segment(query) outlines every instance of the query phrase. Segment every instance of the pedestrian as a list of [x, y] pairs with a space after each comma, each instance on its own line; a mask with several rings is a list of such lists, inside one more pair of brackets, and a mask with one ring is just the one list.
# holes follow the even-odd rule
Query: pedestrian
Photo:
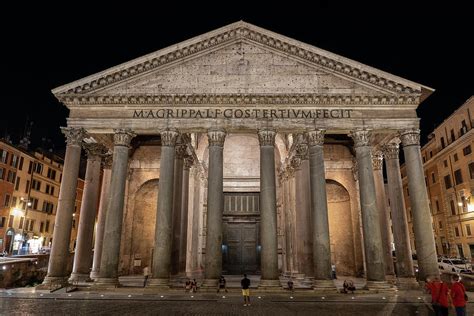
[[193, 292], [197, 292], [197, 283], [196, 279], [193, 279], [193, 281], [191, 281], [191, 291]]
[[219, 293], [220, 289], [224, 289], [226, 293], [227, 291], [228, 293], [226, 286], [226, 281], [224, 277], [225, 276], [221, 276], [219, 280], [218, 289], [217, 288], [217, 293]]
[[188, 277], [185, 282], [185, 287], [184, 285], [185, 291], [186, 292], [191, 292], [192, 288], [191, 285], [191, 281]]
[[354, 292], [356, 289], [354, 284], [352, 280], [344, 280], [342, 293], [343, 293], [347, 294], [349, 290], [352, 294], [354, 294]]
[[288, 285], [288, 290], [292, 291], [293, 293], [294, 289], [294, 284], [292, 279], [291, 276], [287, 283]]
[[438, 276], [435, 276], [427, 278], [426, 289], [431, 295], [431, 300], [432, 306], [436, 316], [448, 316], [449, 298], [449, 288], [447, 284], [442, 282]]
[[143, 287], [146, 287], [147, 281], [149, 277], [150, 273], [149, 272], [149, 267], [147, 266], [146, 265], [143, 269], [143, 273], [144, 279]]
[[241, 281], [242, 290], [242, 294], [244, 299], [244, 306], [250, 306], [250, 293], [249, 289], [250, 285], [250, 280], [248, 279], [246, 274], [243, 274], [244, 277]]
[[466, 304], [467, 298], [466, 291], [464, 286], [460, 281], [460, 277], [457, 275], [453, 275], [452, 277], [451, 294], [452, 302], [454, 307], [456, 311], [456, 315], [459, 316], [465, 316], [466, 314]]

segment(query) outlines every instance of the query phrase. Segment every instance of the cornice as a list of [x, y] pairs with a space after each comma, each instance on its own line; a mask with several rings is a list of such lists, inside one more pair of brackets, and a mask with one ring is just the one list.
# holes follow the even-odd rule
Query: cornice
[[327, 105], [389, 105], [417, 105], [420, 101], [420, 97], [415, 94], [394, 96], [378, 95], [331, 94], [183, 94], [179, 95], [175, 94], [144, 95], [87, 95], [65, 94], [56, 96], [63, 103], [69, 105], [96, 104], [145, 104], [156, 105], [205, 104], [234, 104], [238, 105], [247, 104], [296, 104]]
[[298, 60], [305, 61], [318, 66], [330, 72], [336, 73], [345, 77], [349, 77], [392, 92], [396, 94], [413, 94], [422, 95], [422, 88], [430, 94], [432, 89], [390, 74], [323, 50], [313, 46], [300, 42], [244, 22], [238, 22], [212, 32], [207, 33], [192, 39], [134, 60], [102, 72], [54, 89], [53, 93], [57, 96], [64, 94], [89, 94], [108, 85], [114, 84], [123, 81], [132, 77], [198, 54], [205, 50], [209, 50], [221, 45], [239, 41], [247, 41], [254, 42], [278, 51], [283, 54], [290, 56]]

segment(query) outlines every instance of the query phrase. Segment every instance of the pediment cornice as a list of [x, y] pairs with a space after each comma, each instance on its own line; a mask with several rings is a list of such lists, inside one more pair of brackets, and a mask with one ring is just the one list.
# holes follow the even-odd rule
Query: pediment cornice
[[381, 105], [385, 104], [390, 105], [417, 105], [420, 101], [419, 95], [415, 94], [410, 94], [394, 96], [381, 95], [327, 94], [276, 94], [272, 95], [268, 94], [220, 94], [164, 95], [103, 95], [87, 94], [83, 95], [73, 94], [66, 94], [57, 96], [60, 101], [68, 105], [109, 104], [150, 104], [159, 105], [204, 104], [211, 105], [215, 104], [256, 105], [272, 104], [333, 105], [345, 105], [366, 104]]
[[109, 69], [54, 89], [53, 93], [58, 97], [72, 95], [86, 95], [93, 94], [104, 87], [118, 83], [136, 76], [180, 61], [227, 44], [241, 40], [248, 42], [253, 42], [278, 51], [299, 60], [315, 65], [335, 74], [385, 90], [388, 94], [401, 95], [418, 95], [420, 103], [434, 90], [418, 84], [332, 53], [264, 29], [248, 23], [240, 21], [155, 52]]

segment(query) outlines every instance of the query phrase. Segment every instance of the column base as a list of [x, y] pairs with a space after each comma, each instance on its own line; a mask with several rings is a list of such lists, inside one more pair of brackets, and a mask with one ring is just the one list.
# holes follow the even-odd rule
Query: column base
[[99, 273], [98, 269], [97, 271], [92, 270], [94, 271], [91, 271], [90, 275], [90, 279], [95, 280], [99, 278]]
[[270, 291], [280, 291], [282, 288], [281, 284], [279, 279], [261, 279], [259, 284], [258, 287], [259, 290]]
[[204, 279], [201, 286], [202, 289], [211, 289], [216, 290], [218, 285], [218, 279]]
[[170, 279], [168, 278], [152, 278], [147, 281], [146, 288], [159, 289], [170, 289]]
[[95, 281], [93, 285], [93, 288], [105, 289], [108, 288], [116, 288], [120, 286], [120, 284], [118, 278], [108, 278], [98, 277]]
[[390, 292], [395, 291], [395, 287], [394, 287], [386, 281], [367, 281], [366, 284], [365, 289], [370, 290], [368, 291], [385, 292]]
[[395, 285], [397, 283], [397, 279], [395, 275], [389, 274], [388, 274], [384, 276], [386, 277], [385, 278], [387, 282], [393, 285]]
[[398, 277], [396, 284], [398, 288], [398, 289], [405, 290], [418, 290], [420, 289], [420, 285], [417, 281], [415, 277], [400, 277], [399, 279]]
[[38, 290], [42, 290], [46, 289], [50, 290], [53, 287], [59, 286], [67, 284], [68, 279], [66, 276], [62, 277], [58, 277], [46, 276], [42, 283], [35, 288]]
[[71, 282], [88, 282], [92, 281], [89, 274], [77, 273], [73, 272], [70, 277], [69, 280]]
[[313, 282], [313, 290], [318, 291], [336, 291], [337, 293], [337, 289], [335, 285], [333, 280], [324, 280], [314, 279]]

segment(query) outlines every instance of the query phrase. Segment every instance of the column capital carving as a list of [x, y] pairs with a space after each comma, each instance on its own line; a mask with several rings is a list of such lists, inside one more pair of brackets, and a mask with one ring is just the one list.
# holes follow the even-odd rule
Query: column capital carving
[[65, 127], [61, 127], [61, 132], [65, 135], [66, 139], [67, 146], [81, 146], [82, 141], [86, 136], [87, 135], [86, 131], [82, 128]]
[[103, 158], [101, 162], [101, 166], [102, 164], [103, 169], [111, 169], [113, 160], [113, 154], [109, 153], [106, 153], [102, 156]]
[[184, 169], [188, 170], [193, 166], [194, 162], [194, 158], [192, 156], [188, 155], [187, 154], [184, 158]]
[[383, 162], [383, 155], [382, 151], [378, 150], [373, 150], [372, 153], [372, 165], [374, 170], [382, 170]]
[[272, 129], [259, 129], [257, 132], [260, 145], [261, 146], [274, 146], [275, 142], [276, 131]]
[[420, 144], [420, 130], [418, 129], [408, 129], [410, 130], [405, 130], [400, 132], [400, 136], [402, 143], [404, 147], [409, 146], [415, 145], [419, 146]]
[[183, 143], [177, 143], [175, 147], [175, 158], [178, 159], [183, 159], [187, 151], [187, 145]]
[[359, 147], [368, 146], [370, 145], [370, 138], [371, 132], [368, 130], [364, 129], [362, 130], [358, 130], [352, 131], [347, 135], [353, 139], [355, 148]]
[[293, 156], [290, 161], [290, 166], [293, 170], [297, 169], [301, 166], [302, 160], [301, 158], [297, 156]]
[[170, 147], [174, 147], [179, 134], [177, 131], [171, 129], [167, 129], [161, 132], [160, 131], [161, 142], [162, 146]]
[[129, 147], [131, 142], [132, 138], [136, 136], [136, 134], [130, 129], [114, 129], [114, 146], [124, 146]]
[[106, 150], [106, 149], [102, 144], [96, 143], [83, 143], [83, 147], [89, 159], [94, 157], [98, 157], [100, 158], [105, 154]]
[[225, 130], [221, 129], [216, 129], [218, 130], [208, 130], [208, 140], [209, 146], [216, 146], [223, 147], [224, 145], [226, 134]]
[[317, 130], [313, 130], [306, 132], [307, 138], [307, 139], [309, 146], [323, 146], [324, 142], [324, 140], [325, 130], [319, 129], [315, 129]]
[[358, 165], [357, 161], [354, 156], [352, 160], [352, 168], [351, 168], [354, 180], [354, 181], [358, 181]]
[[309, 159], [308, 154], [308, 145], [305, 143], [300, 143], [296, 145], [296, 151], [298, 158], [299, 158], [303, 160], [307, 160]]
[[397, 142], [391, 142], [386, 144], [382, 146], [382, 149], [385, 159], [399, 159], [399, 141]]

